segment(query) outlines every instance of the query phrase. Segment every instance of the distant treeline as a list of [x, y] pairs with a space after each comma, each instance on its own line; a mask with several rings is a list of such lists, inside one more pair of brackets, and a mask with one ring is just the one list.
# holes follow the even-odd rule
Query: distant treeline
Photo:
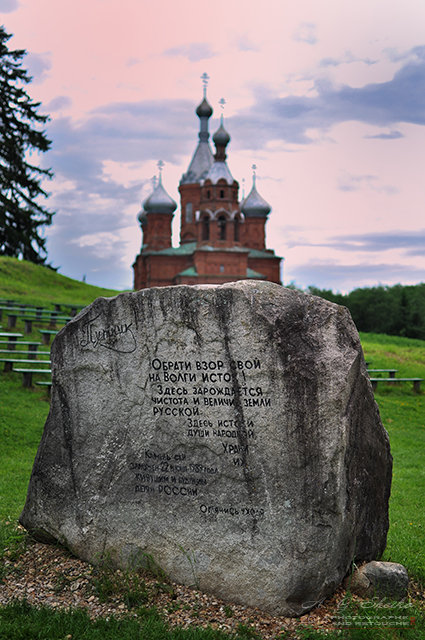
[[425, 339], [425, 282], [417, 285], [407, 286], [402, 285], [388, 286], [379, 286], [367, 288], [358, 288], [347, 294], [336, 294], [329, 290], [323, 290], [311, 285], [306, 292], [348, 307], [358, 330], [365, 332], [383, 333], [387, 334], [414, 338]]

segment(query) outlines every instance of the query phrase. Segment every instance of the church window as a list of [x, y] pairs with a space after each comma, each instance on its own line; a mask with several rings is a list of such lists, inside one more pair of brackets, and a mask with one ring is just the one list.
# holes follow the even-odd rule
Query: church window
[[234, 241], [238, 242], [240, 239], [240, 227], [239, 220], [240, 219], [236, 218], [234, 220]]
[[210, 234], [210, 223], [209, 219], [206, 215], [202, 220], [202, 240], [209, 240]]
[[224, 196], [224, 189], [221, 189], [220, 192], [220, 198], [222, 198], [223, 200]]
[[193, 206], [191, 202], [187, 202], [189, 203], [186, 203], [186, 221], [187, 223], [191, 223], [192, 222], [193, 210]]
[[220, 265], [220, 273], [223, 273], [224, 271], [224, 265]]
[[218, 219], [219, 239], [221, 240], [225, 240], [226, 238], [226, 220], [225, 216], [220, 216]]
[[206, 193], [207, 193], [207, 199], [210, 199], [211, 197], [211, 193], [209, 189], [208, 189]]

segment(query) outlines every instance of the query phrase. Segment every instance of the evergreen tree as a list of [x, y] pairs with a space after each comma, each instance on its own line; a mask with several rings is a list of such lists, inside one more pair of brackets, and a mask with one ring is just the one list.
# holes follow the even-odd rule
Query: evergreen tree
[[43, 169], [29, 160], [33, 152], [46, 152], [51, 144], [41, 126], [48, 120], [48, 116], [37, 114], [40, 104], [32, 101], [25, 88], [32, 79], [21, 65], [26, 50], [15, 50], [9, 51], [7, 43], [11, 36], [0, 25], [0, 254], [22, 258], [37, 263], [44, 263], [46, 259], [45, 239], [39, 235], [42, 226], [51, 224], [53, 214], [38, 203], [39, 198], [48, 196], [41, 186], [42, 179], [53, 175], [50, 169]]

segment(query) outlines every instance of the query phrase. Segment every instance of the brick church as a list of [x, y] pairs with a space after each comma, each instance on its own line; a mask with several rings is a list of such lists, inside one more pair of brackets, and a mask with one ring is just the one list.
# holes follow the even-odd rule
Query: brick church
[[267, 280], [280, 284], [280, 259], [265, 243], [265, 227], [271, 208], [258, 192], [256, 186], [256, 177], [254, 172], [252, 189], [246, 198], [239, 201], [239, 185], [232, 175], [226, 161], [226, 151], [230, 138], [224, 126], [223, 116], [219, 127], [212, 137], [215, 147], [214, 155], [209, 144], [209, 121], [213, 111], [207, 100], [204, 85], [204, 97], [196, 112], [200, 122], [199, 140], [187, 171], [181, 178], [179, 189], [181, 204], [180, 246], [172, 248], [172, 220], [177, 204], [167, 193], [162, 183], [161, 161], [158, 181], [152, 193], [143, 203], [143, 208], [138, 217], [143, 233], [142, 248], [133, 265], [135, 290], [148, 287], [184, 284], [216, 284], [245, 279]]

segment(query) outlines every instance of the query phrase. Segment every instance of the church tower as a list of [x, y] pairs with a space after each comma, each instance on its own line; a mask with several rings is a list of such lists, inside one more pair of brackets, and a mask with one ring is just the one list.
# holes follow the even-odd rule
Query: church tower
[[213, 109], [207, 101], [206, 92], [208, 77], [205, 72], [202, 77], [204, 88], [203, 99], [196, 110], [196, 114], [200, 120], [199, 141], [187, 171], [182, 177], [180, 182], [179, 189], [181, 200], [181, 214], [180, 240], [181, 244], [192, 242], [197, 240], [197, 233], [196, 214], [200, 209], [200, 185], [205, 178], [214, 160], [209, 141], [209, 137], [208, 122], [213, 113]]
[[[239, 202], [239, 184], [233, 177], [227, 163], [227, 148], [231, 138], [225, 127], [222, 114], [218, 128], [212, 137], [215, 148], [214, 155], [210, 147], [209, 121], [213, 114], [213, 110], [207, 99], [206, 91], [208, 76], [203, 74], [203, 99], [195, 111], [199, 121], [198, 143], [187, 170], [182, 176], [179, 186], [181, 204], [180, 237], [180, 246], [173, 249], [171, 239], [171, 223], [177, 204], [167, 193], [162, 184], [162, 169], [163, 163], [159, 162], [159, 181], [153, 192], [144, 202], [139, 218], [143, 233], [142, 249], [134, 264], [134, 289], [152, 286], [163, 286], [179, 284], [217, 284], [244, 279], [260, 279], [280, 283], [280, 258], [271, 250], [266, 248], [265, 226], [272, 208], [258, 192], [256, 184], [257, 178], [254, 164], [252, 189], [247, 197]], [[224, 108], [224, 99], [219, 103]]]
[[143, 202], [143, 208], [138, 217], [143, 233], [143, 248], [152, 251], [157, 251], [168, 248], [172, 246], [172, 223], [173, 213], [177, 207], [176, 203], [166, 192], [162, 184], [162, 169], [165, 163], [158, 161], [159, 175], [158, 184], [154, 186], [154, 192]]
[[270, 205], [266, 202], [258, 192], [256, 188], [256, 165], [253, 165], [253, 183], [251, 191], [241, 204], [241, 210], [245, 218], [244, 243], [248, 246], [258, 250], [266, 250], [265, 237], [265, 225], [271, 209]]

